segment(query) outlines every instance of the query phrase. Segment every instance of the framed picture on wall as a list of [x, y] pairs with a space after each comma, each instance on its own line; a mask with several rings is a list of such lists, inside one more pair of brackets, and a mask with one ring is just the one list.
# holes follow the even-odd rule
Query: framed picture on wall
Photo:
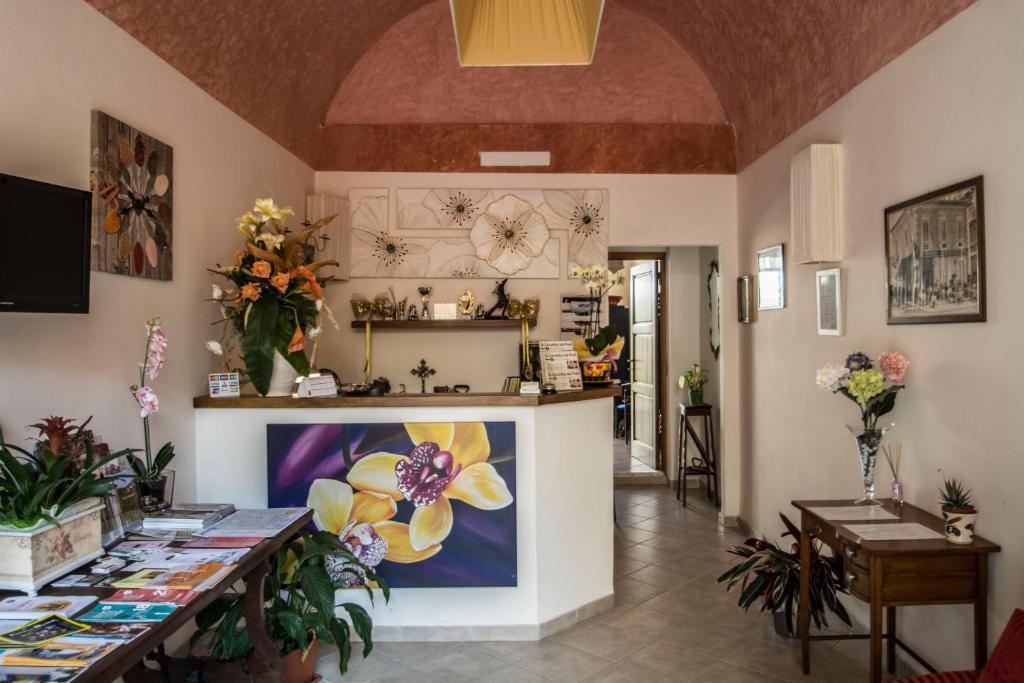
[[757, 251], [757, 265], [758, 279], [757, 286], [758, 310], [766, 310], [781, 309], [785, 307], [785, 291], [784, 248], [782, 243]]
[[737, 278], [738, 303], [738, 321], [741, 323], [752, 323], [753, 293], [753, 277], [750, 275], [745, 275]]
[[817, 326], [819, 335], [834, 336], [842, 336], [841, 272], [839, 268], [816, 271], [817, 304]]
[[904, 324], [982, 322], [986, 321], [983, 177], [979, 176], [886, 208], [884, 212], [885, 246], [887, 282], [887, 324]]

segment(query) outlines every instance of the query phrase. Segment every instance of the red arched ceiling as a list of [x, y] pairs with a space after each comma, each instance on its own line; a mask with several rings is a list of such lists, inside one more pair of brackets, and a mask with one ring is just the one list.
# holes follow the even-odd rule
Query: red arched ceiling
[[[590, 81], [599, 83], [594, 120], [585, 122], [586, 106], [555, 107], [549, 99], [530, 109], [520, 89], [573, 81], [562, 74], [517, 76], [520, 69], [494, 69], [507, 74], [521, 115], [513, 115], [491, 98], [484, 104], [454, 97], [451, 102], [434, 102], [428, 90], [421, 102], [384, 109], [378, 96], [374, 104], [331, 102], [349, 88], [367, 93], [375, 72], [408, 85], [407, 74], [381, 69], [376, 48], [391, 39], [389, 29], [420, 15], [437, 21], [443, 0], [359, 0], [161, 0], [88, 0], [93, 6], [221, 102], [315, 167], [360, 170], [478, 170], [476, 152], [481, 149], [552, 149], [555, 171], [730, 172], [744, 167], [899, 54], [975, 0], [618, 0], [609, 0], [597, 49], [624, 50], [636, 74], [636, 83], [617, 72], [617, 63], [572, 68], [584, 74], [566, 96], [583, 98]], [[711, 122], [707, 83], [713, 85], [730, 126]], [[441, 44], [453, 44], [450, 23], [444, 24], [432, 53], [419, 38], [426, 59], [443, 57]], [[447, 66], [435, 76], [443, 83], [497, 79], [493, 74], [454, 79]], [[644, 93], [644, 107], [615, 97], [632, 97], [650, 79], [659, 85]], [[474, 116], [461, 121], [443, 121], [456, 111]], [[671, 62], [650, 67], [651, 54]], [[428, 30], [415, 25], [406, 40]], [[694, 79], [693, 61], [707, 76]], [[684, 81], [694, 90], [676, 91]], [[321, 127], [326, 120], [347, 123]], [[648, 17], [647, 30], [637, 12]]]

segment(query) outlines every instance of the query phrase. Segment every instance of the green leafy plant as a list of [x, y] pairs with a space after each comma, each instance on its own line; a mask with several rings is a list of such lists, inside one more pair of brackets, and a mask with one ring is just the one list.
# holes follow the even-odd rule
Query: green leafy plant
[[680, 388], [686, 388], [697, 391], [701, 391], [708, 381], [707, 371], [695, 363], [689, 370], [685, 371], [680, 379]]
[[974, 508], [972, 500], [972, 491], [966, 488], [964, 484], [961, 480], [954, 478], [945, 478], [942, 486], [939, 490], [940, 498], [940, 502], [944, 508], [948, 508], [950, 511], [973, 512]]
[[[353, 555], [336, 535], [325, 531], [301, 533], [299, 538], [283, 546], [273, 558], [272, 569], [264, 583], [264, 613], [268, 635], [279, 644], [282, 655], [299, 649], [303, 662], [318, 640], [338, 646], [340, 674], [346, 673], [351, 655], [350, 629], [355, 631], [363, 643], [363, 658], [372, 652], [372, 619], [362, 606], [352, 603], [335, 603], [335, 592], [361, 581], [373, 603], [375, 589], [380, 590], [386, 602], [390, 600], [390, 589], [386, 582]], [[241, 623], [244, 617], [244, 596], [237, 594], [223, 595], [196, 616], [197, 630], [189, 642], [194, 648], [207, 633], [210, 657], [228, 661], [244, 656], [253, 648], [247, 632]], [[327, 572], [326, 561], [330, 556], [333, 566], [341, 567], [340, 571]], [[336, 608], [342, 608], [351, 622], [337, 615]]]
[[[780, 517], [787, 530], [782, 536], [795, 539], [789, 551], [764, 539], [749, 538], [741, 545], [734, 546], [727, 551], [740, 557], [742, 561], [721, 575], [716, 582], [726, 583], [727, 591], [740, 586], [739, 606], [745, 610], [760, 599], [762, 612], [784, 611], [788, 631], [794, 634], [800, 599], [800, 530], [781, 512]], [[820, 543], [812, 536], [810, 552], [810, 612], [814, 625], [819, 628], [828, 625], [826, 611], [832, 611], [845, 625], [852, 625], [849, 616], [837, 595], [846, 592], [842, 579], [841, 561], [837, 558], [820, 555]]]
[[58, 525], [60, 515], [73, 505], [88, 498], [106, 495], [112, 489], [113, 477], [98, 477], [97, 470], [115, 459], [129, 455], [132, 451], [127, 449], [99, 458], [95, 456], [91, 440], [82, 442], [83, 454], [73, 457], [57, 454], [45, 448], [33, 453], [5, 442], [0, 431], [0, 524], [20, 528], [29, 528], [44, 520]]

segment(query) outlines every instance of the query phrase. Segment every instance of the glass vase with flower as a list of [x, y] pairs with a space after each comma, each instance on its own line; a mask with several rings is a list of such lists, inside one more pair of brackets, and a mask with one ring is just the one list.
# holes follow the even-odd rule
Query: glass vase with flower
[[130, 386], [130, 393], [138, 404], [143, 422], [144, 448], [144, 459], [132, 454], [128, 455], [129, 462], [136, 476], [140, 492], [143, 510], [147, 512], [159, 511], [170, 506], [173, 496], [173, 471], [165, 469], [175, 456], [173, 443], [169, 441], [162, 446], [154, 456], [152, 449], [150, 426], [150, 416], [159, 410], [159, 400], [152, 388], [145, 382], [155, 380], [164, 366], [168, 342], [159, 317], [153, 317], [146, 322], [146, 348], [139, 372], [139, 382]]
[[592, 302], [586, 322], [581, 330], [581, 334], [574, 337], [573, 343], [574, 349], [579, 357], [583, 380], [587, 383], [600, 383], [610, 381], [612, 372], [616, 370], [616, 363], [621, 354], [624, 343], [624, 339], [612, 325], [601, 326], [602, 317], [601, 312], [603, 300], [611, 288], [623, 282], [622, 272], [614, 272], [602, 266], [594, 265], [585, 267], [573, 266], [570, 276], [580, 279]]
[[843, 365], [828, 364], [817, 371], [816, 383], [819, 387], [843, 396], [857, 404], [861, 412], [860, 422], [845, 425], [854, 437], [857, 448], [863, 484], [863, 497], [855, 502], [860, 505], [882, 505], [875, 497], [875, 473], [878, 451], [887, 432], [894, 427], [894, 423], [879, 422], [881, 418], [891, 412], [894, 408], [897, 393], [904, 388], [904, 380], [910, 362], [901, 354], [892, 352], [883, 353], [874, 361], [862, 352], [856, 351], [848, 356]]

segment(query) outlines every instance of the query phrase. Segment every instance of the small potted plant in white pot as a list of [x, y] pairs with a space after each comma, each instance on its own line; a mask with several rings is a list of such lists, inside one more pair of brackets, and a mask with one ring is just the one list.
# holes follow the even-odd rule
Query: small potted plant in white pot
[[940, 491], [941, 512], [944, 523], [946, 540], [951, 543], [964, 544], [970, 544], [973, 540], [977, 509], [972, 505], [971, 491], [966, 489], [962, 481], [954, 478], [946, 478]]

